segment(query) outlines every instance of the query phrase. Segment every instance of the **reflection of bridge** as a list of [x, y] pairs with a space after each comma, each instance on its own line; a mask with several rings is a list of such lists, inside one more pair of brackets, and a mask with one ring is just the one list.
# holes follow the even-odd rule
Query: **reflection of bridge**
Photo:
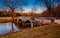
[[39, 25], [49, 23], [53, 23], [55, 18], [47, 17], [32, 17], [24, 16], [20, 16], [22, 17], [17, 17], [17, 22], [18, 24], [20, 18], [23, 22], [24, 21], [29, 20], [31, 23], [31, 27], [33, 27], [35, 25]]

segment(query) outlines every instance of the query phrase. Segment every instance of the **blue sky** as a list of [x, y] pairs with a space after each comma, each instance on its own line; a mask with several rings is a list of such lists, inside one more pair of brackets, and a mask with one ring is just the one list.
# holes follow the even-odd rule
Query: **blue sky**
[[[42, 2], [39, 3], [39, 0], [38, 2], [35, 0], [23, 0], [23, 1], [28, 3], [29, 4], [25, 6], [25, 4], [23, 8], [25, 12], [31, 11], [31, 9], [35, 6], [36, 6], [37, 9], [36, 10], [41, 12], [45, 10], [46, 8], [47, 7], [43, 7], [46, 5]], [[4, 9], [2, 8], [7, 9], [4, 5], [3, 6], [2, 0], [0, 0], [0, 9]], [[58, 0], [58, 1], [57, 3], [57, 0], [54, 0], [54, 4], [55, 6], [60, 0]], [[50, 0], [50, 1], [51, 1], [52, 0]], [[19, 6], [20, 6], [20, 5], [19, 4]], [[19, 8], [18, 9], [19, 11]], [[34, 5], [34, 4], [35, 4], [35, 5]]]

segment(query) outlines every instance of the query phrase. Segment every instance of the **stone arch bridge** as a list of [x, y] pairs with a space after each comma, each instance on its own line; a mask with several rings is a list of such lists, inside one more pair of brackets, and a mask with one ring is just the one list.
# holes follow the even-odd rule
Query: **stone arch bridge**
[[32, 17], [26, 16], [22, 16], [20, 17], [16, 17], [17, 23], [19, 22], [19, 18], [20, 19], [23, 21], [29, 20], [31, 22], [31, 26], [33, 29], [34, 25], [38, 25], [50, 23], [53, 23], [55, 18], [47, 17]]

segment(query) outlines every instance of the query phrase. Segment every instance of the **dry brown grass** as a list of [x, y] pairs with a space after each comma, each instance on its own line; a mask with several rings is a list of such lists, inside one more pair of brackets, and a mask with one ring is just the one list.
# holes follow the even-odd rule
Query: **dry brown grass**
[[1, 37], [0, 38], [60, 38], [60, 25], [58, 24], [49, 24], [51, 25], [46, 25], [38, 27], [30, 28], [23, 30], [22, 31], [11, 34]]

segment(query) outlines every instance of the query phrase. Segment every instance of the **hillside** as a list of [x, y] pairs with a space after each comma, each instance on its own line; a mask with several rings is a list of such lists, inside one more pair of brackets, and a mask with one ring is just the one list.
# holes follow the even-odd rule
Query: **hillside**
[[60, 38], [60, 25], [58, 24], [49, 24], [51, 25], [46, 25], [38, 27], [31, 28], [25, 29], [27, 30], [22, 30], [22, 31], [11, 34], [1, 37], [0, 38]]

